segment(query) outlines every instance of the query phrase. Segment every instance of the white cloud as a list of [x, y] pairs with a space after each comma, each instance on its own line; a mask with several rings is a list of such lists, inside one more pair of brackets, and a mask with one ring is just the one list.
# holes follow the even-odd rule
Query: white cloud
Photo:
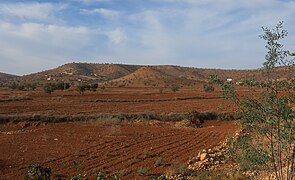
[[31, 23], [23, 23], [19, 25], [7, 22], [0, 21], [0, 65], [0, 72], [10, 72], [16, 74], [26, 74], [55, 67], [64, 63], [75, 60], [82, 61], [86, 59], [91, 60], [103, 57], [105, 53], [110, 50], [106, 49], [108, 42], [111, 42], [110, 47], [114, 48], [114, 45], [122, 44], [127, 38], [124, 32], [118, 28], [110, 31], [102, 30], [95, 28], [91, 28], [84, 26], [70, 27], [72, 26], [62, 26], [49, 24]]
[[82, 9], [79, 11], [83, 14], [88, 14], [90, 15], [99, 14], [103, 16], [113, 18], [117, 18], [120, 14], [120, 12], [115, 10], [113, 10], [102, 8], [97, 8], [95, 9]]
[[43, 20], [49, 20], [55, 17], [55, 13], [62, 10], [67, 7], [65, 6], [67, 5], [60, 4], [44, 3], [33, 2], [29, 3], [15, 3], [1, 4], [0, 7], [0, 15], [3, 17], [10, 17], [8, 16], [17, 17], [23, 19]]
[[[38, 71], [41, 69], [45, 69], [59, 65], [63, 62], [65, 63], [69, 60], [74, 59], [81, 59], [93, 57], [91, 53], [94, 48], [91, 41], [96, 40], [100, 30], [90, 29], [86, 27], [72, 27], [52, 25], [47, 25], [35, 23], [25, 23], [18, 25], [5, 22], [0, 22], [0, 45], [1, 49], [0, 51], [1, 67], [0, 71], [8, 71], [7, 68], [12, 72], [20, 74], [27, 73], [34, 71]], [[9, 67], [14, 67], [14, 69], [9, 69]]]
[[72, 0], [70, 1], [75, 1], [79, 2], [88, 3], [101, 2], [106, 2], [111, 0]]
[[[260, 26], [274, 27], [279, 20], [284, 20], [286, 29], [290, 32], [286, 40], [286, 45], [291, 51], [295, 51], [295, 25], [293, 21], [295, 14], [295, 1], [289, 1], [269, 0], [266, 4], [264, 0], [222, 0], [218, 1], [212, 0], [165, 0], [166, 2], [154, 0], [137, 3], [143, 6], [134, 8], [132, 3], [120, 8], [115, 0], [105, 6], [90, 6], [90, 4], [68, 3], [69, 13], [63, 14], [63, 5], [46, 3], [13, 3], [0, 5], [0, 71], [19, 73], [26, 73], [54, 67], [72, 60], [95, 59], [107, 58], [117, 62], [120, 59], [125, 59], [120, 63], [153, 64], [178, 64], [186, 66], [225, 68], [255, 68], [260, 66], [263, 61], [265, 52], [264, 41], [257, 36], [262, 33]], [[66, 0], [71, 1], [90, 3], [108, 0]], [[5, 17], [16, 17], [24, 20], [16, 21], [12, 18]], [[154, 2], [156, 6], [150, 5], [145, 4]], [[90, 16], [80, 16], [86, 13]], [[62, 21], [57, 23], [58, 19]], [[94, 16], [96, 14], [101, 16]]]
[[[135, 14], [131, 14], [127, 17], [129, 22], [136, 25], [136, 29], [124, 26], [127, 32], [128, 38], [126, 45], [123, 47], [111, 49], [108, 54], [109, 57], [118, 57], [127, 59], [136, 63], [149, 64], [173, 64], [190, 65], [202, 67], [227, 68], [259, 68], [264, 60], [265, 49], [263, 40], [259, 39], [258, 35], [262, 33], [260, 26], [267, 26], [274, 27], [279, 20], [285, 20], [288, 30], [293, 32], [293, 38], [289, 36], [287, 39], [294, 39], [295, 35], [295, 28], [292, 22], [295, 12], [293, 9], [295, 4], [294, 2], [283, 3], [275, 0], [270, 0], [268, 4], [261, 0], [253, 1], [236, 1], [232, 0], [210, 1], [188, 1], [189, 6], [171, 6], [142, 11]], [[292, 45], [292, 41], [288, 41], [289, 46]], [[176, 0], [178, 3], [184, 2]]]
[[116, 29], [105, 33], [109, 38], [112, 43], [115, 44], [119, 44], [123, 42], [123, 41], [127, 39], [127, 37], [122, 30], [118, 29]]

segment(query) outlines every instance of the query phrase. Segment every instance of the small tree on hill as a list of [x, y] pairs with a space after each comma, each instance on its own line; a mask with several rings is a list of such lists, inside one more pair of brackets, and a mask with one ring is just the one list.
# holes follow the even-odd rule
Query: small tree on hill
[[78, 91], [80, 95], [84, 95], [84, 92], [87, 91], [96, 91], [96, 90], [98, 87], [98, 85], [96, 84], [85, 85], [81, 84], [82, 85], [78, 85], [76, 88], [77, 92]]
[[86, 90], [85, 86], [81, 85], [78, 85], [76, 88], [76, 89], [79, 93], [80, 95], [84, 95], [84, 91]]
[[55, 84], [51, 83], [47, 83], [46, 85], [45, 83], [45, 87], [44, 85], [43, 89], [45, 92], [50, 94], [55, 91], [56, 87]]
[[56, 84], [56, 89], [61, 90], [65, 90], [70, 88], [71, 87], [69, 83], [61, 82], [60, 82]]

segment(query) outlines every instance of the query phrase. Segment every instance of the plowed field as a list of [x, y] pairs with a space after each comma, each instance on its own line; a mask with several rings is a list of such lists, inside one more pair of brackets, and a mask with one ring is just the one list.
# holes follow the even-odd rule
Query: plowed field
[[[70, 123], [42, 124], [38, 126], [31, 126], [23, 128], [16, 124], [9, 123], [0, 125], [0, 179], [23, 179], [29, 165], [33, 163], [38, 163], [52, 168], [53, 178], [62, 177], [62, 179], [67, 179], [76, 173], [75, 169], [73, 165], [73, 161], [79, 162], [81, 166], [81, 172], [86, 173], [91, 180], [93, 176], [93, 170], [99, 169], [109, 175], [116, 172], [123, 179], [144, 179], [148, 177], [139, 176], [138, 167], [148, 167], [147, 175], [162, 173], [166, 171], [174, 164], [184, 163], [201, 149], [211, 147], [224, 140], [227, 135], [234, 132], [238, 126], [233, 122], [217, 122], [213, 121], [205, 123], [205, 128], [177, 128], [170, 123], [142, 124], [111, 125], [105, 126], [99, 125], [94, 122], [88, 123]], [[155, 163], [161, 157], [165, 162], [166, 166], [156, 166]]]
[[234, 111], [234, 107], [221, 97], [220, 91], [210, 92], [204, 92], [202, 88], [199, 87], [186, 89], [184, 88], [177, 92], [172, 92], [169, 88], [165, 89], [163, 93], [159, 93], [159, 89], [145, 88], [108, 88], [104, 91], [100, 90], [96, 92], [85, 92], [84, 96], [78, 95], [80, 94], [73, 90], [65, 91], [56, 91], [51, 94], [47, 94], [41, 89], [34, 91], [14, 91], [7, 89], [0, 89], [0, 114], [38, 114], [63, 115], [86, 114], [111, 113], [140, 113], [145, 112], [166, 113], [181, 113], [195, 110], [201, 112], [207, 111], [216, 112]]

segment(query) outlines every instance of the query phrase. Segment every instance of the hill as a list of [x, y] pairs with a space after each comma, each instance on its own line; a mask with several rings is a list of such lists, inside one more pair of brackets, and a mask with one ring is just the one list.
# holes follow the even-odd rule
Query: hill
[[234, 82], [238, 82], [244, 79], [250, 79], [262, 81], [268, 78], [279, 79], [285, 79], [293, 75], [291, 70], [286, 71], [284, 67], [277, 67], [273, 72], [269, 73], [265, 71], [257, 69], [253, 70], [234, 70], [212, 69], [206, 69], [190, 67], [185, 67], [169, 65], [160, 65], [152, 66], [134, 65], [112, 64], [79, 63], [69, 63], [49, 70], [27, 75], [16, 78], [16, 80], [26, 83], [36, 83], [43, 84], [49, 82], [61, 81], [73, 83], [82, 82], [80, 81], [91, 83], [98, 83], [113, 86], [125, 86], [129, 87], [144, 86], [152, 86], [150, 87], [159, 86], [161, 87], [166, 86], [171, 86], [172, 84], [185, 85], [192, 85], [201, 82], [207, 82], [209, 75], [216, 75], [221, 79], [231, 78]]
[[159, 66], [144, 66], [132, 73], [117, 79], [108, 82], [107, 85], [118, 86], [138, 87], [145, 86], [154, 86], [154, 87], [158, 86], [162, 87], [167, 86], [174, 84], [183, 85], [190, 85], [195, 83], [198, 81], [197, 79], [193, 80], [181, 75], [177, 76], [170, 74], [164, 73], [166, 72], [159, 70], [157, 67]]
[[3, 73], [0, 72], [0, 84], [3, 84], [13, 80], [15, 78], [19, 76], [9, 74]]
[[118, 78], [129, 74], [139, 68], [139, 66], [133, 65], [109, 64], [105, 64], [83, 63], [69, 63], [50, 70], [40, 72], [23, 76], [18, 79], [26, 82], [35, 82], [43, 84], [49, 81], [62, 81], [69, 82], [84, 81], [96, 83], [102, 82]]

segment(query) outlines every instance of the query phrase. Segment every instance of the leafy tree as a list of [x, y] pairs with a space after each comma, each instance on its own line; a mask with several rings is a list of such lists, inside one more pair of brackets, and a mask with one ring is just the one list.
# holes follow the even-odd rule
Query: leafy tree
[[[292, 83], [294, 79], [287, 81], [281, 81], [269, 78], [265, 83], [246, 83], [250, 86], [261, 86], [265, 87], [258, 98], [247, 96], [239, 96], [235, 91], [233, 84], [223, 84], [223, 96], [235, 102], [243, 113], [241, 124], [247, 133], [242, 134], [236, 139], [231, 139], [230, 144], [230, 151], [233, 156], [240, 164], [243, 169], [265, 169], [273, 172], [278, 180], [285, 179], [292, 180], [294, 177], [295, 137], [295, 112], [291, 105], [295, 103], [295, 97]], [[260, 36], [266, 43], [267, 53], [263, 64], [265, 72], [272, 72], [277, 65], [286, 65], [286, 68], [294, 68], [294, 59], [288, 57], [294, 54], [284, 50], [280, 41], [287, 36], [287, 31], [283, 29], [283, 22], [281, 22], [272, 30], [262, 27], [264, 34]]]
[[80, 84], [82, 85], [78, 85], [76, 88], [76, 89], [79, 93], [80, 95], [84, 95], [84, 92], [87, 91], [97, 91], [95, 90], [99, 87], [98, 86], [97, 84], [89, 84], [91, 85], [87, 84], [86, 85]]
[[37, 88], [37, 84], [35, 83], [31, 83], [33, 84], [28, 84], [26, 85], [26, 89], [31, 90], [35, 90]]
[[213, 84], [223, 85], [224, 84], [224, 80], [223, 82], [221, 79], [219, 79], [217, 75], [210, 75], [208, 79], [208, 83]]
[[18, 84], [14, 82], [8, 86], [10, 88], [15, 90], [16, 88], [17, 90]]
[[56, 90], [56, 85], [52, 83], [48, 83], [44, 85], [46, 86], [43, 87], [43, 89], [45, 92], [50, 94]]
[[79, 93], [80, 95], [84, 95], [84, 91], [86, 90], [85, 86], [81, 85], [78, 85], [76, 88], [76, 89]]
[[56, 89], [61, 90], [65, 90], [70, 88], [71, 87], [69, 83], [61, 82], [60, 82], [56, 84]]

